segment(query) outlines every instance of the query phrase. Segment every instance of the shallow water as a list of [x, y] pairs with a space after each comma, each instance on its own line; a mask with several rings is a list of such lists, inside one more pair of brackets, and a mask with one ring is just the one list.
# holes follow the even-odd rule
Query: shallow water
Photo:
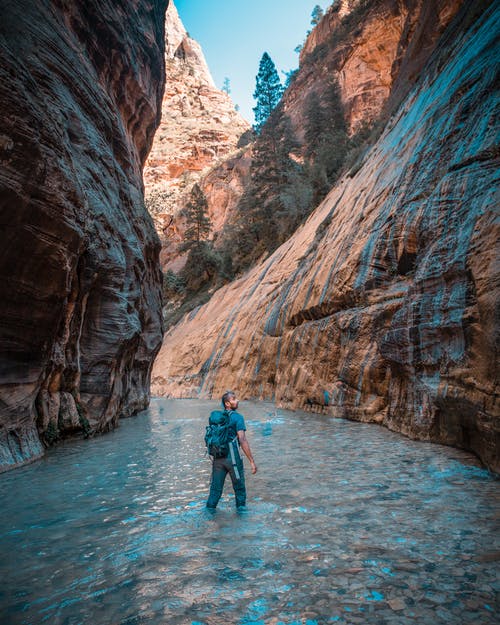
[[270, 404], [241, 403], [259, 472], [253, 477], [247, 467], [248, 512], [237, 514], [229, 478], [216, 514], [204, 511], [211, 461], [204, 455], [203, 438], [206, 416], [216, 402], [156, 399], [147, 412], [122, 422], [117, 431], [90, 441], [70, 441], [52, 450], [39, 462], [0, 476], [0, 492], [3, 508], [0, 523], [0, 624], [5, 625], [29, 624], [142, 625], [186, 624], [191, 625], [320, 625], [324, 623], [395, 624], [498, 623], [499, 483], [468, 454], [441, 446], [413, 442], [377, 426], [352, 423], [323, 416], [277, 410]]

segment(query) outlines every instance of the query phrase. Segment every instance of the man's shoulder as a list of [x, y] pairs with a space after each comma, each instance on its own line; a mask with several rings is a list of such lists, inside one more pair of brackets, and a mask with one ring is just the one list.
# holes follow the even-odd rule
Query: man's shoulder
[[236, 411], [232, 411], [231, 414], [231, 419], [237, 420], [235, 419], [240, 419], [244, 420], [244, 418], [242, 414]]
[[231, 411], [231, 422], [235, 424], [236, 425], [238, 430], [242, 429], [246, 429], [245, 427], [245, 423], [243, 415], [235, 411]]

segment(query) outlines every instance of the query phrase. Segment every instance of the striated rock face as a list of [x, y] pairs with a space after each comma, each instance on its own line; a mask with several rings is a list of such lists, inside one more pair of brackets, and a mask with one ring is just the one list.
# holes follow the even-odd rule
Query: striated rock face
[[143, 202], [142, 168], [159, 121], [164, 78], [164, 0], [137, 3], [124, 0], [5, 0], [2, 5], [0, 49], [0, 212], [2, 239], [0, 258], [0, 470], [28, 461], [42, 454], [41, 439], [50, 442], [73, 431], [96, 432], [112, 428], [120, 417], [129, 415], [148, 405], [151, 364], [162, 338], [159, 242]]
[[335, 0], [327, 9], [322, 18], [309, 33], [300, 52], [300, 65], [303, 66], [306, 57], [312, 53], [317, 47], [327, 43], [329, 40], [333, 31], [337, 29], [342, 19], [353, 12], [362, 2], [359, 0]]
[[495, 90], [496, 36], [500, 10], [494, 3], [489, 7], [467, 5], [444, 35], [420, 79], [391, 118], [386, 129], [357, 172], [343, 179], [297, 233], [267, 260], [239, 280], [218, 291], [208, 304], [187, 316], [167, 334], [153, 371], [153, 393], [176, 397], [217, 395], [234, 386], [241, 396], [272, 399], [285, 407], [303, 407], [307, 400], [322, 404], [327, 390], [332, 414], [358, 420], [376, 422], [415, 438], [456, 445], [476, 452], [488, 466], [499, 472], [498, 335], [499, 272], [498, 267], [498, 205], [499, 151], [497, 142], [498, 102]]
[[340, 89], [346, 122], [351, 132], [355, 132], [365, 123], [370, 123], [377, 119], [390, 100], [398, 103], [418, 76], [437, 40], [463, 3], [463, 0], [379, 0], [369, 3], [358, 0], [343, 0], [332, 5], [306, 41], [300, 55], [300, 71], [292, 87], [284, 97], [285, 109], [292, 119], [299, 134], [304, 125], [303, 95], [314, 91], [322, 95], [330, 80], [337, 79]]
[[[212, 79], [199, 45], [189, 38], [172, 3], [167, 13], [167, 84], [163, 107], [163, 123], [157, 135], [145, 172], [147, 192], [165, 191], [161, 201], [150, 209], [162, 242], [161, 263], [163, 269], [178, 272], [183, 268], [188, 254], [179, 252], [179, 246], [183, 241], [185, 225], [181, 214], [195, 181], [206, 194], [215, 239], [225, 225], [236, 217], [238, 202], [248, 181], [248, 173], [251, 160], [251, 148], [235, 150], [240, 136], [250, 127], [235, 112], [227, 95], [214, 89]], [[439, 37], [461, 4], [463, 0], [407, 0], [400, 2], [381, 0], [366, 2], [359, 0], [340, 0], [331, 6], [324, 17], [308, 36], [301, 54], [299, 73], [284, 97], [284, 110], [291, 120], [298, 138], [302, 140], [306, 124], [307, 96], [313, 92], [324, 96], [331, 80], [337, 80], [342, 96], [343, 110], [350, 132], [354, 133], [366, 123], [371, 124], [381, 116], [383, 109], [392, 107], [400, 101], [421, 69]], [[211, 98], [200, 103], [200, 92], [211, 94]]]
[[[240, 116], [228, 94], [216, 88], [199, 44], [189, 37], [179, 17], [173, 1], [167, 10], [166, 27], [166, 51], [165, 58], [167, 78], [162, 106], [162, 120], [144, 170], [144, 178], [147, 194], [160, 191], [165, 193], [161, 209], [154, 211], [155, 222], [164, 246], [162, 253], [163, 268], [170, 267], [169, 262], [177, 257], [176, 244], [182, 240], [183, 225], [179, 215], [192, 187], [211, 168], [223, 162], [235, 152], [241, 135], [250, 128], [250, 124]], [[224, 210], [219, 209], [220, 194], [212, 195], [213, 181], [206, 190], [210, 213], [213, 221], [219, 223]], [[224, 182], [228, 167], [225, 163], [219, 173], [224, 172]]]
[[[207, 201], [208, 213], [212, 226], [211, 238], [221, 232], [224, 226], [235, 214], [235, 210], [243, 192], [244, 186], [248, 178], [251, 161], [251, 149], [238, 150], [233, 156], [229, 155], [211, 169], [201, 172], [196, 181], [205, 195]], [[181, 212], [189, 197], [189, 193], [194, 183], [190, 175], [190, 182], [181, 191], [178, 196], [175, 192], [169, 198], [177, 197], [178, 205], [170, 208], [172, 212], [166, 213], [159, 212], [154, 214], [155, 223], [162, 242], [160, 257], [161, 266], [164, 271], [170, 270], [177, 272], [183, 268], [188, 254], [179, 252], [179, 245], [184, 241], [185, 223]]]

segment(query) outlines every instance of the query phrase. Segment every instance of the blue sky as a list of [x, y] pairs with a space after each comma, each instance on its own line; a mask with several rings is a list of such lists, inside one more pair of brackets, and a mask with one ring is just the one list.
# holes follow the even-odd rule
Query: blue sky
[[252, 107], [256, 105], [253, 96], [260, 58], [264, 51], [268, 52], [275, 64], [283, 83], [286, 77], [281, 72], [298, 68], [298, 54], [294, 52], [295, 47], [304, 41], [307, 30], [312, 28], [310, 24], [312, 10], [317, 3], [325, 10], [331, 2], [303, 0], [214, 0], [174, 0], [181, 19], [190, 36], [201, 45], [216, 85], [221, 89], [225, 76], [230, 79], [231, 96], [235, 104], [240, 105], [240, 112], [250, 123], [254, 121]]

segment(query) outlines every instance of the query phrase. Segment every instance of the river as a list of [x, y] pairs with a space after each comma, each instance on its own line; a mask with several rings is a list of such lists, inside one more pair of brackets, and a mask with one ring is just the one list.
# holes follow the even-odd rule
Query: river
[[122, 422], [114, 432], [90, 441], [71, 440], [49, 450], [42, 460], [0, 476], [1, 515], [0, 620], [1, 625], [320, 625], [334, 623], [380, 625], [497, 624], [499, 617], [499, 482], [465, 452], [442, 446], [412, 441], [376, 425], [353, 423], [326, 416], [275, 409], [272, 404], [242, 402], [239, 409], [246, 417], [247, 433], [259, 470], [252, 476], [246, 463], [248, 511], [237, 514], [229, 478], [217, 511], [212, 514], [205, 510], [211, 462], [204, 452], [203, 436], [208, 413], [217, 402], [153, 399], [149, 410]]

